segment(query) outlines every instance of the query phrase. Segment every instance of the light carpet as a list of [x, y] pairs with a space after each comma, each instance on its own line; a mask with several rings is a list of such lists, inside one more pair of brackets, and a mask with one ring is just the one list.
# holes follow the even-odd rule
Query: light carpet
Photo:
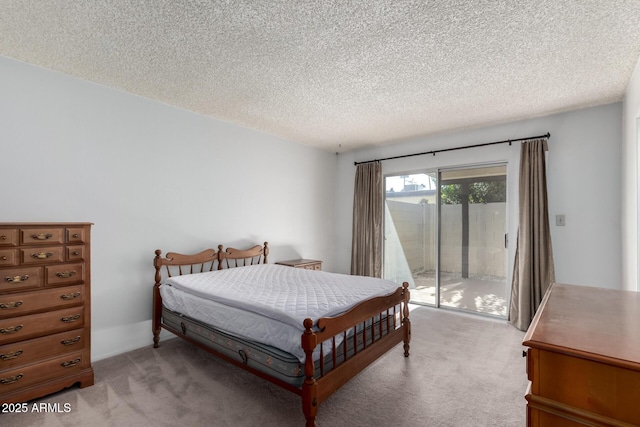
[[[412, 331], [411, 356], [405, 359], [400, 344], [353, 379], [320, 405], [317, 420], [318, 426], [525, 426], [525, 393], [527, 381], [521, 343], [524, 334], [504, 321], [425, 307], [411, 310]], [[82, 389], [73, 387], [34, 402], [59, 404], [60, 410], [68, 403], [69, 413], [33, 412], [31, 401], [27, 413], [0, 413], [1, 426], [255, 426], [304, 426], [304, 420], [299, 397], [246, 372], [180, 340], [172, 339], [161, 342], [159, 349], [146, 347], [94, 363], [96, 385]]]

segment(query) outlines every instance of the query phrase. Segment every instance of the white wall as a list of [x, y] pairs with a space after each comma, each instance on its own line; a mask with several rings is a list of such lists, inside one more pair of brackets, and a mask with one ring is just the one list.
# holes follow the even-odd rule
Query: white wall
[[178, 109], [140, 97], [0, 57], [0, 161], [3, 183], [0, 187], [0, 221], [86, 221], [95, 223], [92, 234], [92, 355], [95, 360], [151, 343], [150, 319], [154, 269], [152, 263], [155, 248], [187, 253], [223, 244], [240, 246], [270, 241], [271, 261], [301, 257], [322, 259], [326, 270], [333, 269], [333, 227], [336, 156], [258, 132]]
[[[337, 192], [336, 271], [348, 272], [350, 267], [351, 225], [354, 174], [355, 168], [353, 162], [459, 146], [552, 133], [549, 141], [548, 180], [549, 204], [557, 282], [616, 288], [622, 288], [621, 261], [621, 136], [622, 107], [620, 103], [608, 105], [479, 129], [407, 141], [390, 146], [364, 149], [339, 155], [338, 168], [338, 182], [342, 183]], [[384, 174], [396, 173], [448, 166], [457, 166], [502, 161], [507, 162], [508, 189], [507, 194], [508, 200], [517, 200], [517, 183], [519, 144], [505, 144], [382, 162]], [[507, 218], [511, 242], [515, 243], [517, 224], [517, 210], [510, 207]], [[567, 226], [555, 227], [555, 214], [565, 214]], [[514, 252], [512, 243], [508, 256], [508, 277], [511, 277]]]
[[640, 185], [638, 169], [640, 150], [638, 150], [638, 143], [640, 139], [640, 131], [638, 122], [640, 118], [640, 62], [639, 60], [628, 86], [624, 103], [624, 116], [622, 158], [622, 187], [624, 196], [622, 200], [623, 272], [623, 281], [625, 289], [640, 291], [638, 256], [638, 247], [640, 243], [639, 226], [640, 219], [638, 215], [640, 199]]

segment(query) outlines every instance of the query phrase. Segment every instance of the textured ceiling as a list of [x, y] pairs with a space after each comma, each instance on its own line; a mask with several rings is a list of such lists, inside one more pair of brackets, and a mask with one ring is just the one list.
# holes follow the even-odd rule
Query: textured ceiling
[[640, 53], [640, 0], [429, 1], [192, 0], [0, 0], [0, 55], [33, 64], [330, 151], [342, 151], [414, 137], [522, 119], [621, 100]]

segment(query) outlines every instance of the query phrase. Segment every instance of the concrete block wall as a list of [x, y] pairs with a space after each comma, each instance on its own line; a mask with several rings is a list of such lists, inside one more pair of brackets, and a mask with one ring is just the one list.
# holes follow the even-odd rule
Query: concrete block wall
[[[483, 276], [506, 277], [506, 250], [504, 246], [506, 203], [490, 203], [488, 204], [473, 204], [469, 206], [469, 272], [472, 277]], [[436, 206], [432, 204], [416, 204], [393, 201], [387, 201], [387, 205], [411, 272], [436, 270]], [[462, 235], [462, 214], [460, 205], [443, 205], [441, 221], [441, 249], [440, 254], [442, 271], [458, 275], [461, 271]]]

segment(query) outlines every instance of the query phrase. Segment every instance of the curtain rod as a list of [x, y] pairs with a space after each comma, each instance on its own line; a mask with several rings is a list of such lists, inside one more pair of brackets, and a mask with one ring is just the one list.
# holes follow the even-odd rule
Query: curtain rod
[[435, 155], [437, 153], [458, 150], [492, 145], [508, 143], [511, 145], [511, 143], [516, 142], [527, 141], [537, 139], [550, 138], [550, 134], [548, 131], [546, 134], [542, 135], [524, 138], [512, 139], [500, 141], [464, 146], [451, 148], [442, 149], [425, 152], [409, 154], [383, 158], [366, 161], [354, 162], [354, 165], [359, 165], [359, 164], [383, 161], [408, 157], [431, 154]]

